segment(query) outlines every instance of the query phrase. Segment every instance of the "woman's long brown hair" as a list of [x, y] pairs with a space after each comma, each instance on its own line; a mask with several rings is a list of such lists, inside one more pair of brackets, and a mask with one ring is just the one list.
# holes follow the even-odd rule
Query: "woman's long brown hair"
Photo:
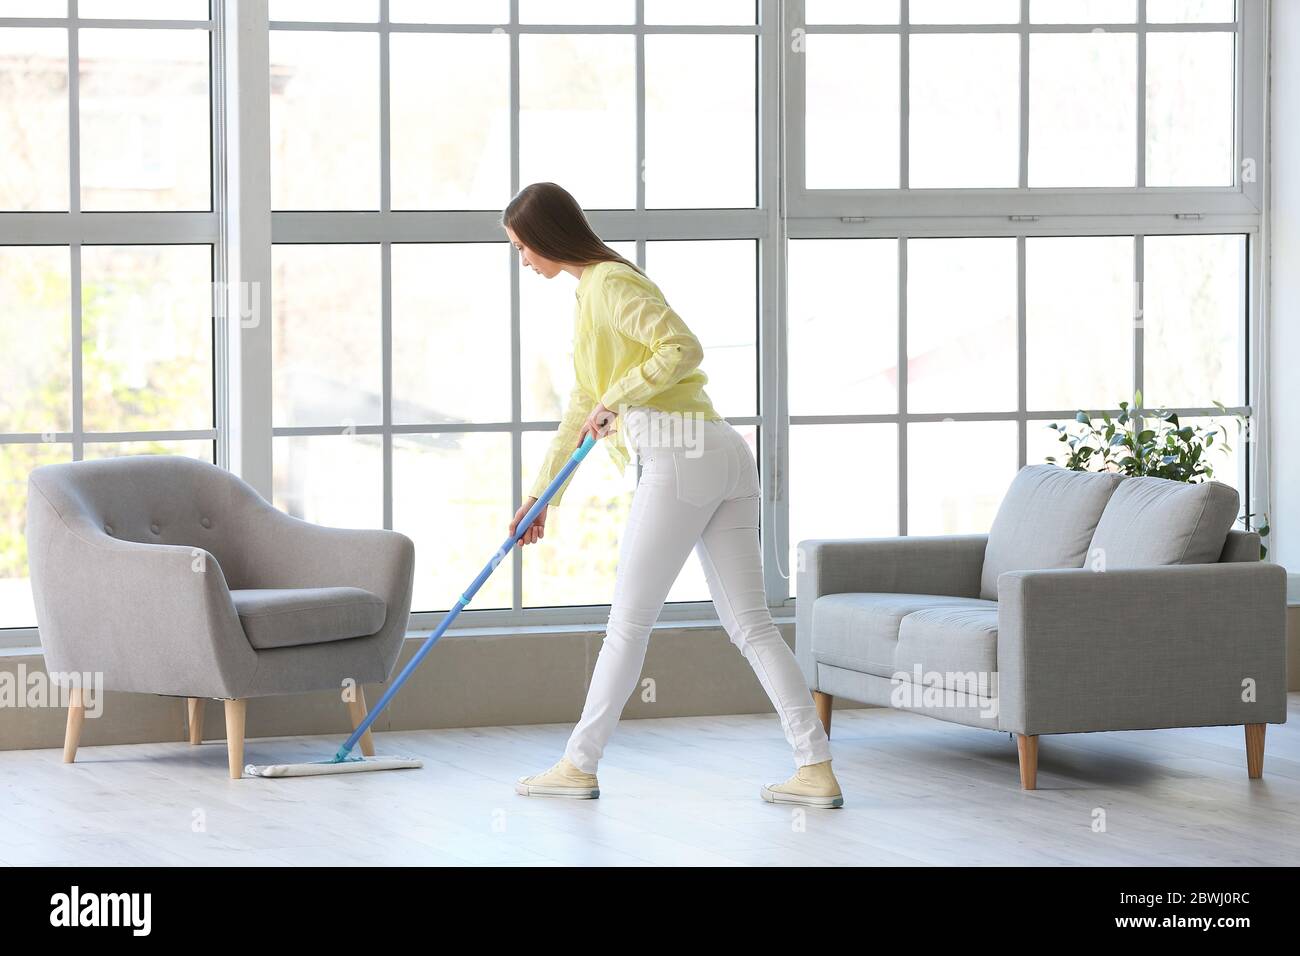
[[523, 244], [545, 258], [566, 264], [589, 265], [604, 261], [619, 261], [640, 272], [639, 268], [602, 241], [592, 228], [582, 209], [571, 194], [559, 185], [551, 182], [539, 182], [523, 187], [504, 209], [501, 223], [512, 230]]

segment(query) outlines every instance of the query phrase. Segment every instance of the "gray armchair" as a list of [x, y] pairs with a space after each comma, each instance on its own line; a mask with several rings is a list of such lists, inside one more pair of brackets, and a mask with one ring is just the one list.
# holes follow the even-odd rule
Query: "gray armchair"
[[[323, 528], [283, 514], [239, 478], [215, 466], [182, 457], [146, 456], [43, 466], [30, 474], [27, 531], [30, 570], [40, 637], [48, 670], [56, 682], [76, 674], [101, 674], [105, 690], [189, 697], [190, 743], [200, 743], [203, 698], [224, 699], [230, 775], [242, 774], [245, 705], [248, 698], [339, 689], [346, 678], [356, 681], [357, 700], [350, 703], [354, 728], [366, 716], [361, 684], [386, 680], [397, 659], [409, 616], [415, 551], [409, 538], [391, 531]], [[85, 710], [79, 689], [72, 688], [64, 760], [74, 760]], [[364, 754], [374, 751], [368, 736], [361, 743]]]
[[828, 732], [834, 695], [1017, 735], [1022, 787], [1036, 788], [1038, 737], [1045, 734], [1243, 724], [1249, 777], [1261, 777], [1266, 724], [1286, 720], [1284, 568], [1259, 561], [1259, 535], [1230, 529], [1239, 507], [1235, 490], [1215, 482], [1193, 485], [1157, 479], [1071, 472], [1051, 464], [1022, 469], [1005, 497], [989, 534], [868, 539], [810, 539], [799, 542], [795, 650]]

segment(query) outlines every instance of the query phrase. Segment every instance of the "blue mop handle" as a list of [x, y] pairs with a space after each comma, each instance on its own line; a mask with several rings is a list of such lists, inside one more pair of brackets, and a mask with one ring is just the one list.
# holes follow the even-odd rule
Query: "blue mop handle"
[[343, 762], [366, 731], [445, 632], [463, 607], [467, 605], [481, 586], [529, 528], [540, 511], [547, 505], [560, 486], [576, 468], [595, 444], [596, 438], [589, 433], [581, 445], [575, 449], [568, 461], [516, 527], [515, 531], [496, 551], [491, 559], [401, 672], [364, 720], [340, 748], [332, 762]]

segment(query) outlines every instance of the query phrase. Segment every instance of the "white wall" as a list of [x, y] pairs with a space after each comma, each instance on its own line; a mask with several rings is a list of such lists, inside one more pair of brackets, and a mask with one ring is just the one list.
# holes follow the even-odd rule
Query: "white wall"
[[1271, 100], [1272, 129], [1270, 218], [1272, 235], [1270, 296], [1272, 349], [1270, 364], [1272, 415], [1272, 557], [1293, 572], [1300, 572], [1300, 3], [1295, 0], [1274, 0], [1272, 7]]

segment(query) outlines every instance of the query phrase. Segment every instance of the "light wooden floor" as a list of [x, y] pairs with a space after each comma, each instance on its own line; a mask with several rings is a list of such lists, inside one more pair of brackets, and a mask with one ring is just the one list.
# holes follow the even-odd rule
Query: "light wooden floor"
[[[836, 770], [847, 799], [843, 810], [797, 812], [759, 800], [760, 783], [784, 779], [794, 770], [775, 715], [623, 721], [600, 767], [601, 799], [580, 801], [518, 796], [511, 787], [517, 776], [546, 768], [559, 757], [570, 727], [548, 725], [376, 734], [379, 754], [416, 754], [426, 761], [424, 769], [283, 780], [228, 779], [223, 741], [82, 748], [75, 765], [62, 765], [59, 750], [0, 752], [0, 865], [170, 865], [523, 864], [527, 865], [964, 864], [1274, 865], [1300, 863], [1300, 695], [1292, 694], [1290, 724], [1269, 726], [1264, 779], [1248, 781], [1240, 727], [1042, 737], [1038, 792], [1019, 790], [1015, 744], [1009, 737], [888, 710], [836, 711], [832, 737]], [[338, 746], [336, 737], [250, 739], [245, 758], [256, 763], [326, 760]], [[1093, 830], [1098, 810], [1105, 813], [1105, 832]]]

